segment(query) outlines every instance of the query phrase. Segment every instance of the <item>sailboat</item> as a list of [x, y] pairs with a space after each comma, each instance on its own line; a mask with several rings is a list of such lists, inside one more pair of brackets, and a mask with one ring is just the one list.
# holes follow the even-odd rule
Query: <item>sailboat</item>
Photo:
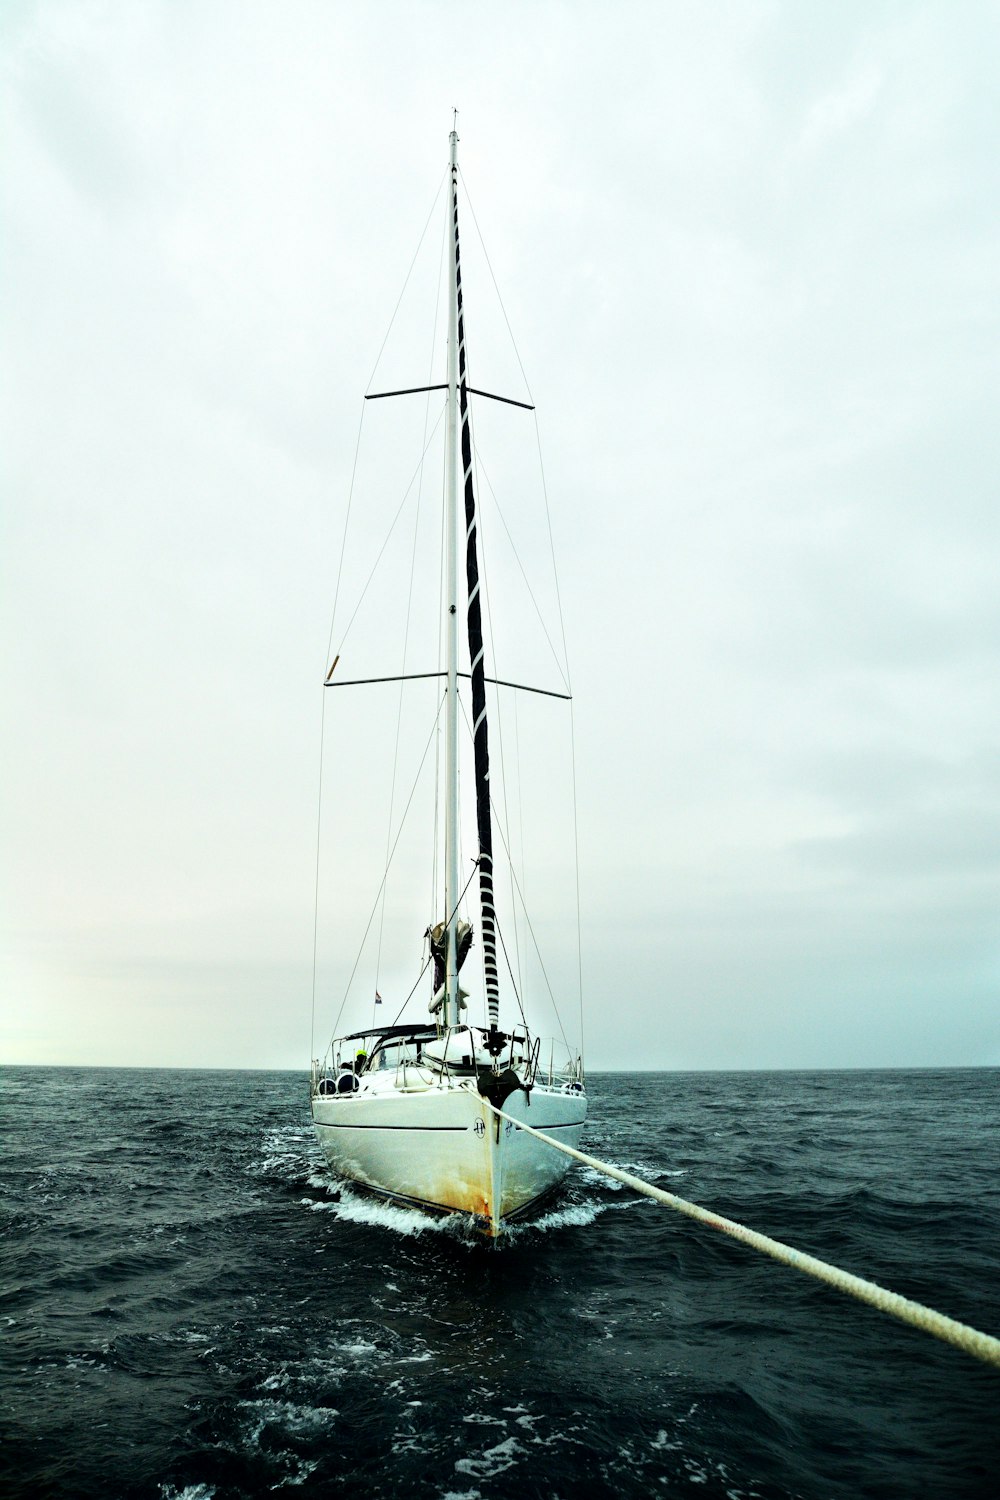
[[[495, 1238], [505, 1224], [531, 1213], [556, 1190], [570, 1166], [567, 1158], [521, 1128], [521, 1121], [576, 1148], [586, 1120], [587, 1102], [582, 1055], [570, 1055], [556, 1067], [553, 1054], [524, 1022], [501, 1026], [486, 684], [499, 681], [486, 676], [469, 397], [490, 395], [468, 384], [458, 216], [457, 128], [450, 134], [448, 249], [448, 320], [444, 510], [443, 626], [446, 640], [444, 817], [443, 902], [426, 931], [429, 1008], [414, 1020], [371, 1026], [334, 1038], [324, 1059], [314, 1059], [311, 1072], [311, 1117], [326, 1161], [337, 1176], [396, 1203], [467, 1216], [488, 1237]], [[477, 838], [475, 880], [460, 879], [459, 731], [461, 683], [470, 682]], [[476, 998], [460, 986], [460, 971], [478, 936], [482, 960], [482, 993]], [[468, 671], [460, 671], [459, 611], [463, 604], [468, 636]], [[464, 900], [478, 884], [478, 935]], [[465, 553], [465, 592], [460, 596], [460, 557]], [[443, 389], [429, 385], [386, 394]], [[334, 685], [335, 658], [326, 685]], [[459, 507], [460, 477], [465, 506]]]

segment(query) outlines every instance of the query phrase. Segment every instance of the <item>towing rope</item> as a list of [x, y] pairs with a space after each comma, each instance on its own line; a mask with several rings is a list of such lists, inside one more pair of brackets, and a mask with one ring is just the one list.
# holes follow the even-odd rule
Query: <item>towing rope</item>
[[985, 1363], [1000, 1367], [1000, 1340], [891, 1291], [652, 1185], [633, 1175], [573, 1148], [537, 1130], [490, 1104], [494, 1113], [564, 1154], [683, 1214], [843, 1292], [972, 1355]]

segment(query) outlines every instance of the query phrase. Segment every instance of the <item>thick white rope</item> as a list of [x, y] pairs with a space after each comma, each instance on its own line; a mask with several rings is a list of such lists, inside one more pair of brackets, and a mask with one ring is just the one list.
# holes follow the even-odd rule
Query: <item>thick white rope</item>
[[491, 1105], [496, 1114], [561, 1152], [649, 1197], [825, 1283], [970, 1354], [986, 1363], [1000, 1367], [1000, 1340], [803, 1252], [652, 1185], [633, 1175], [581, 1152], [533, 1128]]

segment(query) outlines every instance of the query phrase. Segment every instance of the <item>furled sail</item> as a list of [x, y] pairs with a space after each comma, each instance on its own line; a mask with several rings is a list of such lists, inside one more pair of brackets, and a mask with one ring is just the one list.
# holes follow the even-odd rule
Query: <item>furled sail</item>
[[472, 472], [472, 451], [467, 379], [457, 200], [457, 165], [451, 167], [455, 265], [457, 293], [458, 372], [461, 428], [461, 449], [467, 534], [466, 565], [468, 596], [468, 634], [471, 668], [473, 733], [479, 855], [479, 874], [482, 940], [486, 994], [490, 1027], [496, 1030], [499, 1022], [499, 999], [493, 883], [492, 830], [489, 790], [489, 763], [485, 684], [485, 669], [477, 546], [476, 508]]
[[[441, 1009], [445, 996], [445, 982], [448, 941], [448, 929], [446, 923], [441, 922], [427, 929], [425, 936], [429, 939], [434, 965], [433, 993], [429, 1006], [430, 1013], [437, 1014]], [[472, 926], [467, 922], [459, 920], [456, 925], [456, 947], [457, 967], [459, 972], [472, 945]], [[458, 992], [458, 1010], [466, 1009], [467, 992], [459, 987]]]

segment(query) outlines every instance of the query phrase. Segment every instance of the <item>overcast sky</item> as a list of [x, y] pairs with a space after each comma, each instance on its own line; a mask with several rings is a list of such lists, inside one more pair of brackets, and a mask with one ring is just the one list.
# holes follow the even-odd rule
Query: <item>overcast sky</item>
[[[538, 408], [575, 699], [587, 1053], [591, 1068], [1000, 1065], [1000, 422], [1000, 10], [992, 3], [389, 4], [8, 0], [0, 13], [3, 113], [3, 844], [5, 868], [2, 1057], [12, 1062], [304, 1068], [309, 1057], [317, 760], [322, 675], [361, 403], [381, 338], [447, 163], [451, 107], [460, 107], [461, 166]], [[323, 873], [319, 1032], [339, 1006], [336, 945], [361, 939], [346, 920], [371, 906], [356, 844], [363, 813], [373, 812], [379, 860], [386, 844], [384, 788], [349, 754], [332, 764]], [[567, 933], [572, 847], [543, 851], [542, 884], [556, 893], [550, 971], [572, 992], [576, 960]], [[482, 382], [519, 397], [510, 349], [488, 354], [487, 277], [469, 323]], [[564, 792], [544, 722], [524, 720], [519, 745]], [[419, 891], [405, 940], [412, 972], [426, 903]], [[386, 411], [369, 452], [394, 453]], [[378, 513], [360, 508], [359, 559]], [[348, 554], [345, 594], [362, 578]], [[387, 972], [390, 1004], [406, 977]], [[424, 246], [441, 244], [437, 211]]]

